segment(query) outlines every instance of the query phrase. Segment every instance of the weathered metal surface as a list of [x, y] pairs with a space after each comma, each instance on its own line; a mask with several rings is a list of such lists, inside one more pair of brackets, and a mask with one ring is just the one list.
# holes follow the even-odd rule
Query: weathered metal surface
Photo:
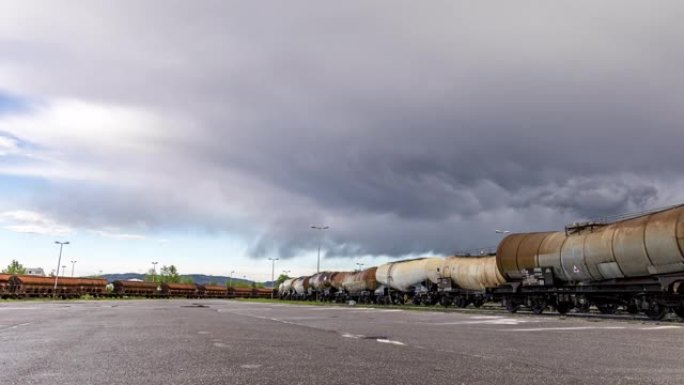
[[477, 257], [454, 256], [446, 258], [443, 262], [441, 269], [442, 278], [450, 278], [455, 285], [464, 289], [480, 291], [489, 288], [495, 288], [506, 281], [499, 271], [495, 256]]
[[[604, 225], [594, 225], [583, 228], [574, 228], [572, 233], [561, 232], [545, 233], [513, 234], [503, 239], [497, 251], [497, 262], [503, 274], [510, 279], [517, 279], [521, 277], [521, 269], [539, 267], [552, 267], [557, 279], [569, 281], [584, 281], [645, 276], [678, 272], [684, 272], [684, 206], [678, 206], [673, 208]], [[535, 249], [537, 242], [539, 247]]]
[[90, 294], [97, 295], [106, 292], [107, 280], [103, 279], [89, 278], [58, 277], [57, 291], [54, 290], [55, 277], [47, 277], [19, 275], [10, 277], [10, 284], [13, 288], [14, 293], [19, 295], [38, 296], [52, 294], [68, 296], [78, 296], [84, 294]]
[[151, 295], [157, 293], [158, 285], [154, 282], [135, 281], [123, 280], [117, 280], [112, 282], [114, 293], [121, 295], [129, 294], [134, 295]]
[[293, 289], [293, 285], [292, 285], [295, 279], [294, 278], [290, 278], [283, 281], [279, 288], [279, 293], [283, 294], [291, 292]]
[[337, 290], [343, 290], [343, 283], [348, 275], [352, 274], [354, 273], [348, 272], [335, 272], [333, 273], [332, 273], [330, 278], [331, 286]]
[[162, 294], [167, 295], [190, 296], [194, 296], [199, 293], [198, 286], [195, 284], [170, 283], [169, 283], [163, 283], [161, 286], [161, 290]]
[[206, 284], [208, 285], [199, 285], [200, 289], [206, 293], [224, 293], [227, 291], [227, 287], [219, 285], [210, 285]]
[[350, 293], [359, 293], [365, 291], [375, 291], [377, 288], [377, 282], [375, 274], [378, 267], [372, 267], [367, 269], [346, 275], [346, 276], [342, 284], [344, 289]]
[[534, 233], [512, 234], [504, 238], [499, 245], [496, 253], [497, 257], [496, 260], [500, 270], [504, 275], [512, 279], [522, 278], [522, 270], [538, 266], [539, 260], [540, 249], [546, 237], [553, 233], [544, 231], [543, 233]]
[[335, 273], [329, 272], [321, 272], [311, 276], [309, 281], [310, 289], [318, 291], [323, 291], [327, 289], [331, 286], [331, 276]]
[[5, 274], [0, 274], [0, 295], [5, 295], [10, 294], [11, 290], [10, 279], [13, 275]]
[[425, 258], [388, 263], [378, 266], [376, 273], [376, 280], [381, 284], [400, 291], [412, 291], [416, 286], [426, 284], [435, 278], [436, 264], [441, 264], [442, 258]]
[[308, 286], [308, 281], [309, 277], [299, 277], [294, 280], [292, 284], [293, 289], [297, 295], [303, 295], [307, 294]]

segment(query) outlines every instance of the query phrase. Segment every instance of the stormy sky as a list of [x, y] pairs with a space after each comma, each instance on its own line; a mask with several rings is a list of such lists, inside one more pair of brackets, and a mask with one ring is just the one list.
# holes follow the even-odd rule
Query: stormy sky
[[0, 1], [0, 237], [7, 241], [5, 253], [33, 256], [24, 234], [38, 235], [47, 244], [56, 236], [89, 237], [84, 255], [107, 258], [97, 240], [116, 243], [117, 252], [147, 261], [150, 247], [139, 245], [163, 239], [164, 245], [182, 237], [193, 254], [177, 262], [202, 272], [202, 258], [215, 267], [217, 250], [191, 246], [212, 239], [230, 239], [235, 254], [227, 258], [289, 258], [293, 267], [316, 250], [319, 238], [310, 225], [330, 225], [322, 238], [327, 258], [391, 258], [427, 254], [449, 254], [462, 249], [496, 245], [498, 228], [520, 231], [559, 229], [572, 220], [637, 211], [684, 202], [681, 146], [684, 142], [684, 31], [682, 2], [576, 1], [569, 2], [384, 1], [161, 1]]

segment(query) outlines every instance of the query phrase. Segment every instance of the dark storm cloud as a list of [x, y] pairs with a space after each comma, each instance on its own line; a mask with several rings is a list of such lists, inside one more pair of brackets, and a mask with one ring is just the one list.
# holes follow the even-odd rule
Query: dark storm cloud
[[[38, 39], [18, 37], [0, 42], [17, 61], [29, 64], [16, 73], [35, 76], [22, 85], [53, 97], [66, 97], [139, 107], [179, 123], [158, 141], [164, 155], [138, 159], [132, 153], [131, 168], [142, 168], [150, 178], [111, 189], [99, 187], [96, 194], [78, 194], [78, 209], [60, 209], [51, 198], [42, 208], [52, 207], [61, 218], [86, 224], [161, 227], [195, 226], [241, 232], [251, 240], [251, 253], [291, 256], [316, 247], [317, 239], [308, 225], [325, 222], [333, 227], [323, 240], [332, 255], [402, 255], [427, 252], [450, 253], [458, 249], [497, 243], [493, 228], [506, 227], [516, 231], [558, 229], [571, 220], [638, 210], [683, 200], [680, 144], [684, 142], [684, 92], [681, 5], [675, 1], [652, 4], [574, 2], [566, 4], [433, 2], [429, 4], [393, 1], [326, 4], [315, 2], [261, 2], [151, 3], [74, 9], [75, 14], [100, 22], [85, 23], [86, 36], [78, 36], [66, 21], [47, 17], [52, 39], [63, 45], [62, 50], [46, 49]], [[68, 183], [57, 188], [57, 201], [84, 187]], [[44, 72], [45, 62], [61, 62]], [[43, 30], [27, 35], [47, 38]]]

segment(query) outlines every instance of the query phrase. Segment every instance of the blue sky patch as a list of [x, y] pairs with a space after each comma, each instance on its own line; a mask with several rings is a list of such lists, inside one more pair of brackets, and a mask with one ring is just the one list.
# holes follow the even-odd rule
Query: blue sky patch
[[8, 114], [24, 112], [29, 108], [29, 103], [26, 99], [14, 96], [4, 92], [0, 90], [0, 116]]

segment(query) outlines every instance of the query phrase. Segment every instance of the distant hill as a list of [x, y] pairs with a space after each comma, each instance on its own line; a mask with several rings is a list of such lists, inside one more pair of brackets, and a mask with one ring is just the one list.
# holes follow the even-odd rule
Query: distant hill
[[[215, 282], [219, 285], [225, 285], [230, 279], [230, 277], [198, 274], [191, 274], [187, 275], [181, 275], [181, 277], [190, 277], [194, 283], [201, 284], [207, 284], [211, 282]], [[135, 273], [124, 273], [120, 274], [104, 274], [99, 276], [109, 281], [120, 280], [130, 280], [132, 279], [143, 280], [144, 276], [143, 274]], [[251, 284], [253, 281], [233, 277], [233, 283], [240, 283]], [[261, 283], [266, 287], [270, 287], [271, 281], [256, 283]]]

